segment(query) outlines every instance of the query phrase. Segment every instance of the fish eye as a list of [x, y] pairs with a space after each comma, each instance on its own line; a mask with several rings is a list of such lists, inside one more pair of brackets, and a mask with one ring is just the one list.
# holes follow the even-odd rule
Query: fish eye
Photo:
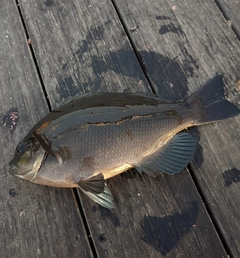
[[16, 150], [17, 150], [17, 153], [20, 153], [26, 149], [27, 145], [27, 143], [26, 142], [23, 142], [19, 143]]
[[30, 149], [34, 141], [34, 138], [32, 137], [30, 137], [28, 141], [23, 141], [18, 144], [17, 149], [17, 153], [21, 153], [23, 151], [27, 149]]

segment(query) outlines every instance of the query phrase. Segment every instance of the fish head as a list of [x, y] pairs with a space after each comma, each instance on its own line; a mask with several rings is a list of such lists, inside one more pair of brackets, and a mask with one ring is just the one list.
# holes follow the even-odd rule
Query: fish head
[[9, 164], [10, 168], [9, 170], [10, 174], [14, 175], [27, 180], [31, 180], [35, 177], [41, 166], [45, 156], [45, 151], [35, 137], [33, 135], [27, 138], [26, 138], [17, 145], [14, 155], [13, 159], [11, 160]]

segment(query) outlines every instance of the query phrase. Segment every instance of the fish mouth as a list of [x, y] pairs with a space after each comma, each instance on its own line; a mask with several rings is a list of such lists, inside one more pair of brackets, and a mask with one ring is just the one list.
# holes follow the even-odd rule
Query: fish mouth
[[9, 173], [13, 176], [19, 177], [20, 178], [27, 179], [27, 178], [29, 179], [33, 177], [35, 175], [31, 175], [36, 173], [35, 171], [31, 171], [25, 174], [20, 174], [19, 171], [19, 167], [13, 164], [11, 164], [9, 169]]
[[42, 164], [46, 157], [47, 156], [45, 151], [43, 150], [41, 150], [34, 162], [30, 163], [23, 168], [17, 164], [15, 164], [11, 162], [9, 164], [9, 173], [13, 176], [19, 177], [19, 178], [32, 181], [36, 177], [38, 172], [40, 169]]

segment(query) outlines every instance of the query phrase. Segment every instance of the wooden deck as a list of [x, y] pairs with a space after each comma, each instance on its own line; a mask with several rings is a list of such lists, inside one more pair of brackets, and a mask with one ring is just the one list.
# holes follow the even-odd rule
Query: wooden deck
[[166, 97], [173, 96], [179, 98], [186, 97], [208, 80], [218, 74], [223, 74], [228, 98], [240, 107], [239, 88], [235, 84], [240, 78], [240, 22], [239, 18], [240, 2], [233, 0], [226, 1], [220, 0], [187, 0], [181, 1], [167, 0], [149, 1], [127, 0], [120, 1], [96, 0], [74, 0], [70, 1], [50, 0], [2, 0], [0, 6], [0, 68], [1, 83], [0, 92], [1, 137], [0, 174], [0, 257], [24, 258], [29, 257], [91, 257], [95, 258], [150, 257], [207, 257], [211, 258], [228, 257], [240, 257], [240, 116], [218, 123], [190, 129], [200, 136], [198, 148], [193, 159], [187, 168], [176, 176], [161, 175], [155, 178], [145, 175], [141, 176], [133, 170], [107, 181], [117, 204], [116, 209], [110, 211], [96, 204], [76, 190], [51, 188], [32, 184], [11, 176], [8, 171], [8, 165], [17, 144], [37, 121], [60, 103], [62, 99], [72, 95], [91, 91], [148, 92], [152, 91]]

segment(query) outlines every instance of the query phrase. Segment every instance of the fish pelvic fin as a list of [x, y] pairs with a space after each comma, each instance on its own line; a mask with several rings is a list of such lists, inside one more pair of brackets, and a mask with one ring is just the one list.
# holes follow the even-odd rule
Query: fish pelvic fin
[[182, 132], [172, 137], [170, 141], [166, 144], [159, 150], [149, 157], [146, 157], [136, 168], [139, 173], [144, 172], [149, 175], [154, 176], [158, 173], [166, 173], [172, 175], [179, 172], [185, 168], [190, 161], [194, 153], [196, 148], [197, 140], [193, 136], [186, 132]]
[[77, 183], [81, 190], [93, 193], [94, 194], [99, 194], [103, 192], [104, 190], [104, 177], [102, 173], [95, 175], [91, 177], [84, 179], [82, 179], [78, 182]]
[[187, 99], [186, 103], [191, 105], [193, 109], [194, 115], [196, 119], [197, 124], [204, 124], [226, 119], [238, 115], [240, 112], [239, 108], [225, 99], [223, 79], [222, 75], [218, 75], [211, 79], [198, 90]]
[[104, 182], [104, 187], [103, 192], [98, 194], [83, 190], [81, 187], [81, 189], [87, 196], [95, 202], [104, 207], [110, 209], [115, 208], [115, 204], [113, 200], [113, 197], [109, 188], [108, 187], [106, 182]]
[[105, 181], [104, 182], [104, 177], [102, 173], [101, 173], [94, 176], [84, 179], [82, 179], [77, 183], [79, 187], [87, 196], [100, 205], [106, 208], [110, 209], [115, 207], [115, 204], [114, 204], [112, 195]]

